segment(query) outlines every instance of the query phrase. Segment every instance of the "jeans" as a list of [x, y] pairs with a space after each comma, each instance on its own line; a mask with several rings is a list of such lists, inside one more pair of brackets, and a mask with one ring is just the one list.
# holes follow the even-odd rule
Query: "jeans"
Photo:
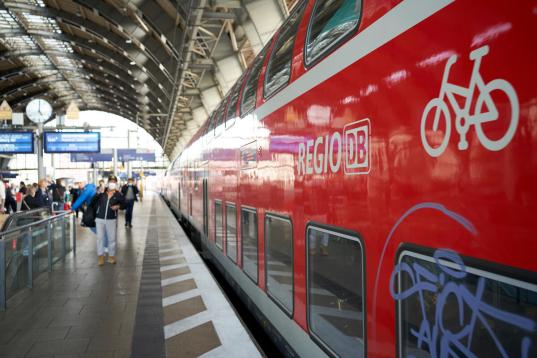
[[97, 218], [96, 220], [97, 240], [97, 250], [98, 256], [104, 255], [104, 246], [105, 237], [109, 238], [108, 239], [108, 247], [110, 256], [115, 256], [116, 248], [116, 235], [117, 219], [110, 219], [106, 220]]
[[134, 205], [134, 201], [126, 201], [125, 204], [125, 220], [126, 224], [131, 224], [132, 222], [133, 209]]

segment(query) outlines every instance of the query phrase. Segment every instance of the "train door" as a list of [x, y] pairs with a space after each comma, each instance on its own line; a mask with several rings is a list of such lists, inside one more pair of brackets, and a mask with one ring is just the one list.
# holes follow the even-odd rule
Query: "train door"
[[203, 231], [205, 235], [205, 237], [208, 237], [208, 227], [209, 223], [208, 212], [208, 181], [206, 177], [203, 180], [203, 189], [202, 187], [203, 193]]

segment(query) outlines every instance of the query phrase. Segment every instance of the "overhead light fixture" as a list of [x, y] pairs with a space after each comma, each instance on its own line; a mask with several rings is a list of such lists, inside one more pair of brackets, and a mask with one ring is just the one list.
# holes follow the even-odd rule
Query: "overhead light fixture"
[[125, 42], [129, 44], [133, 42], [132, 41], [131, 39], [127, 39]]
[[130, 65], [135, 65], [136, 64], [133, 60], [132, 62], [131, 60]]

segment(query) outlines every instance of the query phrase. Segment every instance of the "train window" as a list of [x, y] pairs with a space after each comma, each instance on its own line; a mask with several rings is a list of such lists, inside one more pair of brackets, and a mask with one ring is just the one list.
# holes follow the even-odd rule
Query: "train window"
[[242, 80], [242, 76], [237, 82], [231, 92], [230, 97], [229, 103], [226, 115], [226, 125], [225, 123], [226, 128], [227, 128], [231, 127], [234, 123], [235, 122], [237, 106], [239, 97]]
[[363, 250], [361, 242], [355, 234], [335, 230], [318, 226], [307, 226], [307, 267], [308, 323], [310, 332], [315, 339], [327, 349], [340, 357], [365, 357], [364, 345], [365, 333], [364, 305], [365, 299], [363, 292], [364, 274]]
[[297, 31], [306, 3], [304, 0], [293, 12], [289, 17], [286, 24], [282, 28], [270, 57], [265, 76], [265, 84], [264, 91], [265, 99], [269, 97], [282, 87], [286, 85], [290, 79], [292, 56], [293, 49]]
[[256, 102], [256, 93], [259, 76], [262, 68], [263, 62], [265, 55], [265, 48], [256, 58], [253, 63], [244, 86], [241, 103], [241, 117], [253, 110], [255, 106]]
[[265, 264], [267, 292], [289, 315], [292, 315], [293, 307], [293, 244], [292, 225], [289, 219], [277, 216], [267, 213], [265, 221], [265, 253], [266, 257]]
[[258, 238], [257, 215], [256, 210], [245, 208], [241, 208], [241, 241], [242, 263], [244, 272], [253, 280], [257, 283], [258, 279]]
[[222, 207], [222, 203], [219, 201], [215, 201], [215, 243], [218, 248], [222, 249], [223, 247], [223, 228]]
[[215, 112], [214, 119], [213, 118], [214, 124], [213, 122], [214, 128], [214, 135], [217, 136], [222, 133], [223, 129], [223, 117], [227, 98], [222, 101], [222, 102], [218, 108]]
[[399, 356], [427, 357], [431, 356], [500, 357], [537, 357], [537, 285], [522, 278], [527, 277], [534, 282], [535, 277], [534, 273], [521, 274], [519, 280], [511, 277], [516, 271], [511, 268], [505, 270], [509, 276], [490, 271], [483, 266], [483, 262], [474, 265], [451, 250], [441, 249], [422, 253], [408, 250], [401, 250], [390, 281], [390, 291], [398, 306], [398, 344]]
[[209, 118], [208, 131], [209, 132], [211, 132], [211, 134], [214, 134], [215, 122], [215, 117], [216, 111], [217, 110], [213, 111], [213, 112]]
[[314, 7], [310, 21], [310, 25], [307, 36], [305, 48], [305, 61], [308, 66], [312, 64], [336, 46], [355, 30], [358, 26], [361, 14], [362, 0], [317, 0]]
[[226, 206], [226, 249], [227, 255], [233, 262], [237, 263], [237, 221], [236, 208], [234, 204], [229, 204], [229, 202]]

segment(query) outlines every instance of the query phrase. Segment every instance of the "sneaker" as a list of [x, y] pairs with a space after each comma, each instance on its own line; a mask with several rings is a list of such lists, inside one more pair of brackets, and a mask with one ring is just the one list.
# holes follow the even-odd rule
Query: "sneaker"
[[129, 223], [129, 228], [132, 228], [133, 226], [133, 225]]
[[105, 262], [105, 259], [103, 255], [102, 255], [98, 257], [98, 266], [103, 266]]
[[125, 223], [125, 227], [128, 227], [128, 223]]
[[321, 255], [324, 256], [328, 256], [329, 254], [327, 248], [325, 246], [321, 246], [320, 249]]
[[116, 261], [115, 256], [109, 256], [108, 261], [110, 264], [116, 264]]

